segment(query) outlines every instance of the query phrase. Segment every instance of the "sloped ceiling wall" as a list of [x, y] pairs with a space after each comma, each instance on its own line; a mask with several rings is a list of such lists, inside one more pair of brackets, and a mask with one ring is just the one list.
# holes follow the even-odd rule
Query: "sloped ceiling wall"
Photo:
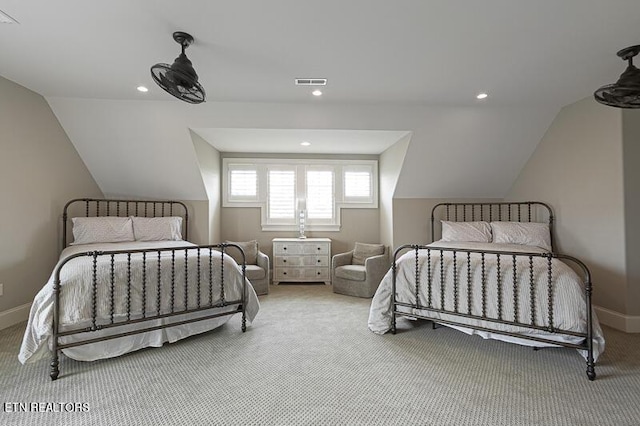
[[399, 198], [466, 197], [500, 198], [505, 195], [558, 111], [551, 108], [526, 108], [491, 107], [479, 104], [473, 107], [448, 107], [262, 103], [210, 103], [191, 105], [176, 101], [126, 101], [52, 97], [46, 99], [105, 195], [206, 200], [207, 196], [190, 135], [190, 129], [216, 128], [316, 129], [401, 130], [414, 132], [395, 194]]

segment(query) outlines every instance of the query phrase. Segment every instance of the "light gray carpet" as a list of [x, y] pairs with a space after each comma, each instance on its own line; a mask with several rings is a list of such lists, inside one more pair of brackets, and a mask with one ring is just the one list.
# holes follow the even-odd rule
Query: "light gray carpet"
[[148, 349], [114, 359], [88, 363], [62, 359], [60, 380], [51, 383], [48, 378], [48, 360], [24, 366], [16, 361], [24, 324], [0, 331], [0, 402], [83, 402], [89, 405], [88, 413], [0, 413], [0, 424], [36, 425], [49, 424], [80, 425], [306, 425], [568, 425], [640, 425], [640, 335], [628, 335], [606, 328], [607, 348], [596, 369], [598, 377], [594, 383], [586, 380], [584, 360], [572, 349], [532, 349], [466, 335], [443, 326], [433, 331], [429, 323], [400, 320], [400, 334], [379, 336], [367, 330], [369, 300], [333, 294], [329, 285], [283, 285], [271, 288], [271, 294], [261, 297], [262, 310], [244, 335], [237, 316], [220, 329], [160, 348]]

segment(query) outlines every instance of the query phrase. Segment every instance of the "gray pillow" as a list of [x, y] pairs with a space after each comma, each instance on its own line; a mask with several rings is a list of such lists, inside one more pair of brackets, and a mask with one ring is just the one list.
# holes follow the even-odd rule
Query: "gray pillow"
[[[258, 242], [255, 240], [245, 242], [224, 241], [229, 244], [235, 244], [241, 247], [245, 253], [246, 265], [253, 265], [257, 264]], [[226, 253], [230, 255], [238, 264], [242, 264], [242, 256], [240, 252], [237, 248], [233, 247], [226, 248]]]
[[385, 249], [384, 245], [380, 244], [368, 244], [356, 242], [355, 247], [352, 258], [352, 265], [364, 265], [367, 258], [375, 256], [384, 254]]

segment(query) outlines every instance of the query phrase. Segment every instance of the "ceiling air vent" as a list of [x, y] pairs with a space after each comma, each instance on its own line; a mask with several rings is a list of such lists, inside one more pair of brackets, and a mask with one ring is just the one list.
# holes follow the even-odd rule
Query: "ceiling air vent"
[[308, 86], [323, 86], [327, 84], [327, 79], [325, 78], [296, 78], [295, 80], [295, 84], [297, 85]]
[[0, 11], [0, 24], [9, 24], [18, 23], [16, 20], [1, 10]]

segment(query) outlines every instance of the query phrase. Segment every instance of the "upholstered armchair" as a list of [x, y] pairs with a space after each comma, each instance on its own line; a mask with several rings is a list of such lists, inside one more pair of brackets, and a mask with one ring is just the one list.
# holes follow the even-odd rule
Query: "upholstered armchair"
[[356, 242], [354, 250], [344, 253], [334, 255], [332, 259], [332, 278], [333, 292], [353, 296], [368, 298], [372, 297], [375, 293], [383, 277], [388, 270], [390, 266], [389, 258], [387, 249], [384, 245], [376, 244], [365, 244]]
[[[258, 295], [269, 294], [269, 271], [270, 265], [268, 256], [259, 250], [258, 241], [254, 240], [253, 241], [241, 242], [226, 241], [226, 243], [231, 243], [236, 244], [242, 248], [245, 254], [246, 264], [246, 277], [251, 283]], [[238, 264], [242, 264], [242, 255], [236, 248], [229, 248], [228, 253]]]

